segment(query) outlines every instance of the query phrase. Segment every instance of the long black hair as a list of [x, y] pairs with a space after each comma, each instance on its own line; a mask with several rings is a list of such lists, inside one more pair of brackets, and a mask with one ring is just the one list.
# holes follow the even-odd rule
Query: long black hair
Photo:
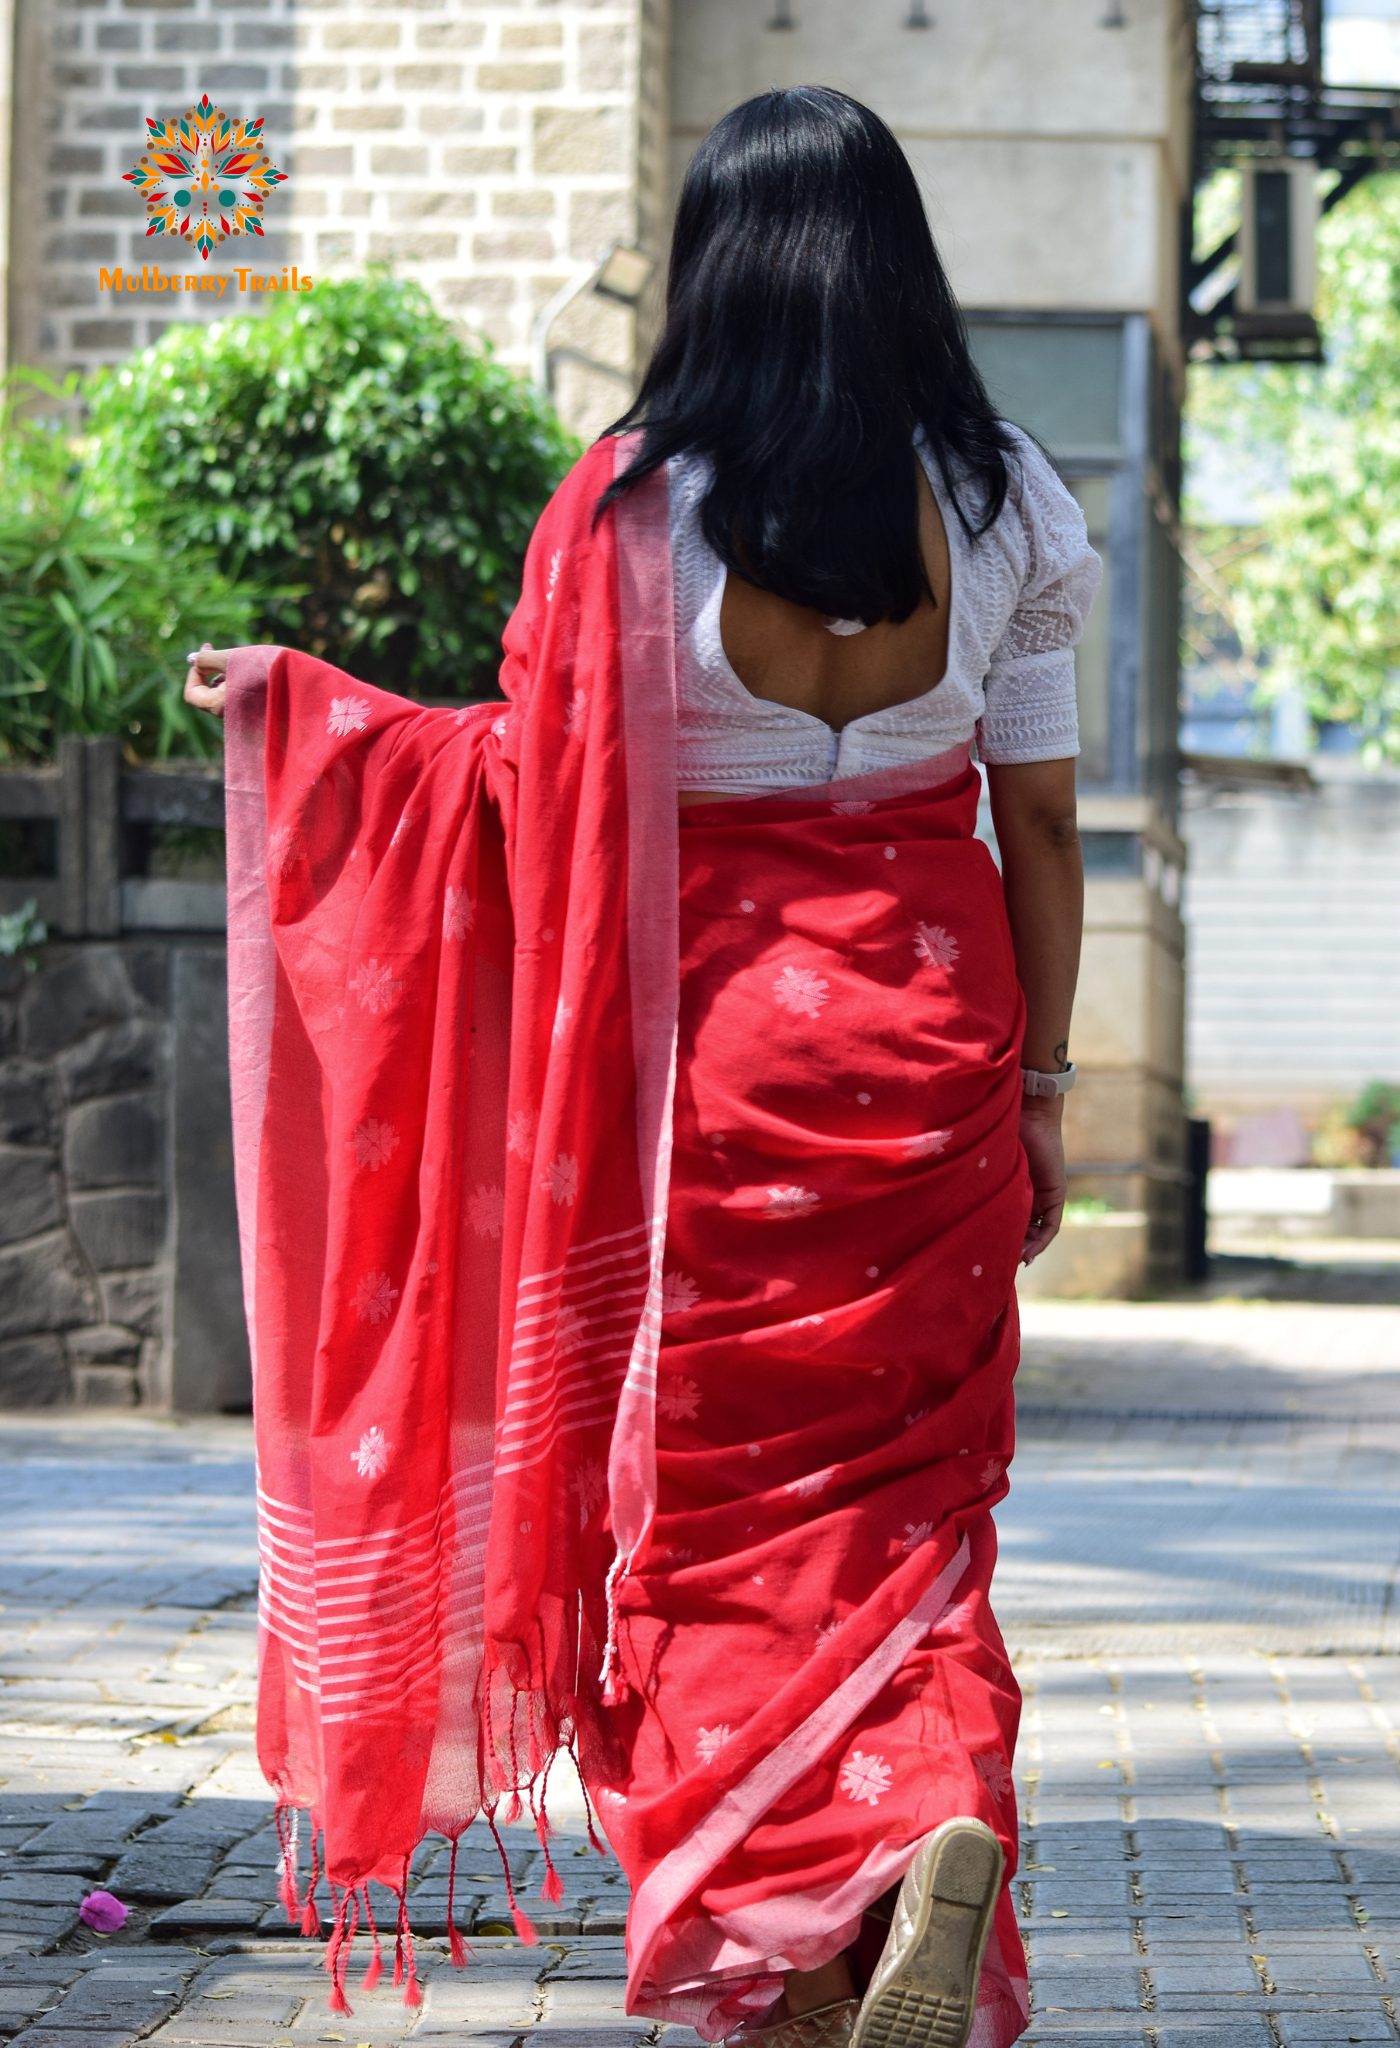
[[971, 360], [962, 320], [937, 254], [912, 169], [887, 125], [861, 103], [831, 88], [805, 87], [764, 92], [725, 115], [699, 146], [684, 180], [674, 230], [664, 328], [634, 405], [608, 432], [645, 429], [637, 456], [600, 499], [600, 510], [675, 454], [693, 450], [711, 458], [714, 478], [701, 512], [704, 537], [727, 565], [748, 581], [806, 607], [867, 623], [907, 619], [929, 587], [919, 548], [914, 432], [922, 427], [963, 527], [977, 537], [994, 521], [1006, 498], [1009, 437]]

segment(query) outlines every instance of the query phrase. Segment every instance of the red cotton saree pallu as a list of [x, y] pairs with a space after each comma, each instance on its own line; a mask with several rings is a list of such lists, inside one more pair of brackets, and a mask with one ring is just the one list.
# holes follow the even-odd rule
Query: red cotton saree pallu
[[[338, 1906], [329, 1960], [336, 2008], [369, 1879], [403, 1893], [415, 1843], [536, 1799], [549, 1759], [570, 1747], [632, 1881], [629, 2008], [717, 2033], [772, 2002], [783, 1971], [835, 1955], [941, 1818], [978, 1813], [1015, 1857], [1010, 1763], [1018, 1696], [986, 1598], [995, 1548], [989, 1510], [1005, 1491], [1017, 1342], [1013, 1281], [1030, 1195], [1018, 1137], [1020, 1004], [996, 868], [973, 835], [977, 784], [963, 754], [898, 777], [676, 813], [671, 572], [664, 473], [594, 523], [595, 503], [627, 447], [602, 442], [575, 468], [539, 522], [506, 644], [505, 705], [429, 711], [285, 650], [244, 649], [229, 664], [230, 1013], [240, 1225], [254, 1370], [262, 1555], [258, 1750], [288, 1838], [303, 1808]], [[1025, 1966], [1004, 1894], [972, 2041], [1005, 2048], [1025, 2027]], [[404, 1912], [396, 1976], [418, 1997]], [[292, 1851], [285, 1898], [311, 1925]]]

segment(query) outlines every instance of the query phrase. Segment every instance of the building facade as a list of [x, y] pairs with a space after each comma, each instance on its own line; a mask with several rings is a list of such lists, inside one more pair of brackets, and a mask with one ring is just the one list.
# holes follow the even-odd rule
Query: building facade
[[[1076, 1188], [1126, 1214], [1124, 1287], [1175, 1271], [1183, 1191], [1181, 849], [1175, 823], [1180, 226], [1189, 209], [1195, 8], [1186, 0], [937, 0], [639, 0], [0, 0], [13, 173], [8, 194], [8, 356], [56, 372], [117, 361], [177, 319], [212, 319], [265, 304], [252, 275], [347, 276], [378, 260], [422, 281], [439, 305], [524, 370], [547, 344], [560, 411], [585, 435], [622, 409], [653, 331], [660, 277], [637, 311], [584, 289], [542, 335], [540, 314], [620, 241], [663, 259], [676, 184], [695, 145], [725, 108], [770, 84], [829, 83], [863, 98], [890, 121], [913, 162], [983, 370], [1003, 411], [1038, 435], [1079, 497], [1108, 574], [1079, 659], [1089, 903], [1084, 976], [1073, 1047], [1085, 1080], [1067, 1106]], [[204, 265], [176, 238], [147, 239], [141, 203], [121, 175], [141, 152], [146, 117], [177, 113], [205, 94], [239, 118], [262, 117], [269, 150], [289, 179], [268, 202], [265, 238], [224, 244], [206, 268], [227, 280], [222, 295], [182, 288]]]

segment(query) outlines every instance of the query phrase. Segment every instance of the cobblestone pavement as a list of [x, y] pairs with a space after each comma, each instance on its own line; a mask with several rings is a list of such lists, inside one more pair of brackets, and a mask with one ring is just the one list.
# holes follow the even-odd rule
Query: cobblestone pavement
[[[1027, 1696], [1018, 1771], [1026, 1841], [1016, 1895], [1031, 1960], [1036, 2048], [1308, 2048], [1400, 2040], [1400, 1670], [1393, 1584], [1400, 1564], [1400, 1314], [1393, 1308], [1274, 1304], [1028, 1305], [1020, 1451], [1001, 1525], [1000, 1609]], [[507, 1855], [542, 1938], [533, 1949], [513, 1939], [498, 1857], [476, 1828], [458, 1852], [458, 1901], [476, 1960], [464, 1974], [448, 1966], [444, 1845], [419, 1851], [409, 1900], [425, 2001], [410, 2011], [389, 1984], [358, 1991], [359, 1940], [348, 2017], [328, 2013], [320, 1945], [289, 1929], [279, 1905], [271, 1807], [251, 1753], [254, 1570], [249, 1426], [239, 1421], [0, 1418], [0, 2033], [20, 2048], [125, 2048], [139, 2037], [189, 2048], [299, 2048], [302, 2042], [361, 2048], [452, 2032], [506, 2048], [527, 2033], [554, 2048], [621, 2048], [658, 2035], [622, 2012], [624, 1885], [617, 1865], [590, 1852], [567, 1796], [556, 1853], [566, 1885], [557, 1908], [540, 1903], [533, 1833], [506, 1829]], [[77, 1922], [78, 1900], [99, 1884], [133, 1906], [122, 1934], [100, 1938]]]

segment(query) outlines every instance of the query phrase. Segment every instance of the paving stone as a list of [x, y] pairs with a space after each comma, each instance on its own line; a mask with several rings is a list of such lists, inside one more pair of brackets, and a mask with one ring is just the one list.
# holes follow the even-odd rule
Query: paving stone
[[620, 2020], [579, 2028], [553, 2025], [547, 2020], [530, 2031], [531, 2044], [539, 2043], [541, 2048], [637, 2048], [651, 2037], [651, 2028], [642, 2021], [627, 2022]]
[[83, 1955], [43, 1955], [19, 1954], [0, 1959], [0, 1987], [11, 1985], [47, 1985], [51, 1987], [67, 1986], [91, 1960]]
[[1286, 2024], [1286, 2039], [1293, 2048], [1337, 2048], [1346, 2043], [1395, 2043], [1396, 2036], [1384, 2011], [1380, 2009], [1373, 2013], [1360, 2012], [1343, 2015], [1324, 2013], [1313, 2015], [1289, 2013]]
[[151, 1919], [149, 1932], [155, 1937], [216, 1932], [252, 1931], [260, 1924], [264, 1909], [260, 1903], [227, 1898], [195, 1897], [166, 1908]]
[[1182, 1911], [1166, 1914], [1143, 1914], [1139, 1920], [1144, 1939], [1152, 1948], [1161, 1942], [1190, 1940], [1196, 1942], [1239, 1938], [1244, 1927], [1239, 1912], [1230, 1906], [1222, 1910], [1192, 1912]]
[[1181, 1993], [1198, 1992], [1239, 1992], [1254, 1993], [1260, 1989], [1259, 1979], [1247, 1953], [1242, 1950], [1237, 1954], [1207, 1961], [1197, 1954], [1176, 1959], [1152, 1957], [1153, 1984], [1158, 1996], [1165, 2000]]
[[625, 1978], [627, 1974], [625, 1943], [619, 1940], [596, 1938], [586, 1939], [572, 1944], [550, 1972], [548, 1982], [553, 1983], [568, 1979], [604, 1979]]
[[1259, 1898], [1252, 1893], [1247, 1901], [1252, 1918], [1261, 1935], [1280, 1930], [1321, 1928], [1354, 1929], [1355, 1921], [1348, 1900], [1339, 1886], [1333, 1895], [1315, 1900], [1293, 1899], [1282, 1896]]
[[122, 1856], [112, 1873], [109, 1888], [123, 1899], [178, 1903], [198, 1895], [212, 1876], [215, 1860], [213, 1852], [203, 1855], [176, 1853], [143, 1842]]
[[[1321, 1773], [1328, 1803], [1360, 1897], [1378, 1908], [1365, 1932], [1400, 1981], [1400, 1775], [1387, 1760], [1361, 1687], [1368, 1685], [1400, 1721], [1400, 1673], [1379, 1660], [1235, 1658], [1213, 1650], [1191, 1663], [1179, 1655], [1021, 1661], [1028, 1710], [1018, 1772], [1027, 1779], [1025, 1886], [1037, 1904], [1028, 1930], [1037, 2007], [1028, 2042], [1155, 2047], [1269, 2048], [1265, 2010], [1279, 2013], [1283, 2042], [1325, 2048], [1355, 2026], [1366, 2040], [1390, 1989], [1370, 1972], [1333, 1846], [1319, 1830], [1309, 1773]], [[563, 2048], [640, 2042], [648, 2030], [622, 2013], [625, 1967], [620, 1939], [558, 1931], [559, 1951], [474, 1935], [477, 1964], [461, 1976], [447, 1969], [440, 1935], [418, 1949], [427, 2002], [416, 2016], [389, 1990], [357, 1992], [369, 1949], [361, 1940], [350, 1972], [352, 2019], [327, 2013], [320, 1947], [303, 1940], [273, 1900], [278, 1859], [267, 1799], [181, 1802], [207, 1768], [179, 1745], [132, 1751], [113, 1741], [113, 1763], [92, 1771], [99, 1744], [74, 1741], [45, 1752], [70, 1785], [111, 1785], [158, 1765], [175, 1789], [161, 1806], [125, 1785], [126, 1806], [61, 1813], [0, 1790], [0, 1851], [68, 1827], [33, 1856], [0, 1858], [0, 1871], [88, 1882], [110, 1859], [158, 1859], [166, 1876], [193, 1857], [208, 1880], [153, 1915], [153, 1929], [102, 1955], [145, 1957], [144, 1981], [92, 1978], [97, 1990], [41, 2010], [83, 1958], [20, 1958], [59, 1965], [59, 1978], [14, 1982], [13, 2018], [60, 2048], [92, 2048], [117, 2014], [169, 2048], [272, 2048], [275, 2040], [384, 2048], [424, 2031], [505, 2047], [527, 2028]], [[159, 1702], [228, 1698], [231, 1673], [249, 1698], [253, 1616], [217, 1615], [192, 1647], [180, 1645], [216, 1600], [247, 1586], [248, 1478], [219, 1522], [198, 1490], [206, 1467], [175, 1445], [130, 1482], [130, 1509], [109, 1505], [111, 1464], [98, 1487], [70, 1451], [44, 1468], [64, 1546], [56, 1560], [7, 1557], [10, 1464], [0, 1479], [0, 1680], [36, 1681], [46, 1720], [91, 1711], [97, 1682], [133, 1716]], [[540, 1850], [527, 1829], [507, 1839], [522, 1904], [540, 1926], [622, 1926], [627, 1897], [614, 1860], [592, 1857], [576, 1822], [551, 1843], [566, 1889], [555, 1920], [539, 1899]], [[507, 1923], [499, 1863], [486, 1830], [472, 1829], [458, 1848], [459, 1919], [479, 1903]], [[420, 1932], [446, 1923], [446, 1845], [435, 1837], [415, 1855], [411, 1915]], [[1137, 1789], [1096, 1766], [1125, 1724], [1137, 1753]], [[1111, 1456], [1138, 1459], [1134, 1513], [1163, 1449], [1146, 1430]], [[1254, 1453], [1247, 1445], [1189, 1454], [1236, 1486]], [[180, 2007], [166, 2007], [170, 1985], [197, 1962], [186, 1943], [217, 1955]], [[1101, 1462], [1039, 1497], [1079, 1511]], [[14, 1904], [35, 1943], [73, 1907]], [[1250, 1953], [1263, 1953], [1278, 1990], [1268, 2001], [1257, 1990]], [[1140, 2009], [1142, 1968], [1150, 1969], [1157, 2009]], [[207, 1665], [191, 1683], [169, 1672], [184, 1658]], [[72, 1527], [94, 1530], [86, 1556], [71, 1548]], [[662, 2034], [669, 2048], [695, 2048], [687, 2029]], [[103, 1294], [108, 1321], [141, 1327]], [[1215, 1554], [1199, 1547], [1191, 1570], [1213, 1571]], [[30, 1525], [38, 1528], [39, 1496], [27, 1479]], [[1249, 1896], [1233, 1897], [1238, 1863], [1248, 1876]], [[531, 2028], [541, 1973], [545, 2021]], [[0, 1724], [0, 1771], [14, 1743]], [[1033, 1433], [1022, 1444], [1031, 1470], [1039, 1453]], [[200, 1926], [175, 1926], [182, 1908], [200, 1916]], [[1134, 1953], [1134, 1928], [1147, 1938], [1147, 1957]], [[1227, 1767], [1218, 1786], [1210, 1749]]]
[[1167, 1866], [1148, 1860], [1139, 1874], [1139, 1887], [1147, 1903], [1169, 1903], [1181, 1898], [1232, 1897], [1238, 1890], [1237, 1880], [1229, 1866], [1194, 1866], [1185, 1861]]
[[546, 2015], [552, 2024], [561, 2025], [582, 2021], [600, 2014], [621, 2014], [623, 2010], [623, 1985], [615, 1980], [584, 1980], [550, 1975], [543, 1987], [546, 2004]]
[[280, 1871], [280, 1849], [274, 1829], [268, 1828], [249, 1835], [230, 1848], [220, 1869], [226, 1871], [236, 1868]]
[[256, 1870], [236, 1867], [231, 1869], [226, 1866], [215, 1875], [208, 1889], [208, 1896], [231, 1900], [257, 1901], [267, 1908], [277, 1897], [281, 1874], [274, 1870]]
[[117, 2027], [126, 2031], [145, 2030], [151, 2023], [167, 2018], [183, 1995], [183, 1981], [178, 1979], [151, 1984], [124, 1977], [113, 1981], [105, 1971], [80, 1979], [45, 2020], [50, 2027], [88, 2031]]
[[26, 2022], [32, 2019], [56, 1999], [56, 1987], [45, 1984], [20, 1985], [0, 1983], [0, 2032], [16, 2032]]
[[280, 1903], [270, 1907], [262, 1915], [257, 1924], [259, 1935], [280, 1937], [290, 1940], [300, 1938], [300, 1918], [290, 1922], [285, 1909]]
[[46, 2020], [43, 2024], [29, 2028], [14, 2037], [11, 2048], [121, 2048], [134, 2037], [133, 2030], [116, 2028], [85, 2030], [81, 2032], [54, 2027]]
[[1193, 2026], [1188, 2022], [1154, 2023], [1153, 2037], [1159, 2048], [1276, 2048], [1276, 2037], [1263, 2015], [1237, 2014], [1225, 2026], [1213, 2025]]
[[1136, 1973], [1106, 1972], [1080, 1975], [1053, 1972], [1035, 1980], [1034, 1995], [1038, 2006], [1122, 2013], [1140, 2010], [1143, 2005], [1143, 1992], [1141, 1980]]
[[88, 1888], [82, 1877], [66, 1871], [47, 1868], [19, 1867], [14, 1869], [0, 1868], [0, 1906], [11, 1904], [57, 1906], [79, 1902]]
[[1316, 1954], [1289, 1958], [1266, 1946], [1267, 1965], [1270, 1977], [1279, 1992], [1306, 1994], [1335, 1989], [1381, 1992], [1382, 1988], [1363, 1955]]
[[587, 1912], [583, 1919], [582, 1930], [585, 1934], [604, 1935], [624, 1934], [626, 1930], [627, 1906], [625, 1901], [597, 1901]]
[[1029, 2031], [1021, 2038], [1018, 2048], [1044, 2048], [1044, 2044], [1054, 2043], [1054, 2048], [1144, 2048], [1148, 2038], [1140, 2026], [1127, 2031], [1121, 2015], [1100, 2015], [1048, 2010], [1032, 2014]]
[[141, 1794], [104, 1791], [87, 1800], [78, 1811], [53, 1819], [43, 1831], [31, 1838], [28, 1846], [33, 1852], [45, 1854], [73, 1849], [116, 1858], [132, 1834], [152, 1821], [164, 1817], [177, 1802], [178, 1794], [163, 1798]]
[[226, 2029], [254, 2025], [278, 2028], [289, 2026], [300, 2008], [300, 1998], [272, 1990], [255, 1988], [242, 1983], [233, 1988], [221, 1984], [218, 1988], [197, 1990], [184, 2010], [184, 2021], [203, 2027], [220, 2029], [220, 2039]]

